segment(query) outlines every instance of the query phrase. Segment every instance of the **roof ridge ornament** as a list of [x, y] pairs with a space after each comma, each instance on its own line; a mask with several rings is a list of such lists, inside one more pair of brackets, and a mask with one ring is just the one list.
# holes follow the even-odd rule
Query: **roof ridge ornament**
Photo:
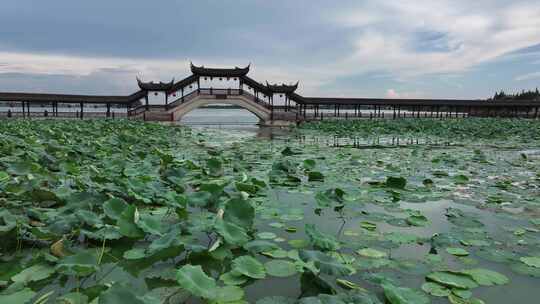
[[298, 80], [296, 84], [292, 84], [288, 85], [283, 83], [281, 84], [271, 84], [267, 81], [266, 80], [266, 85], [270, 91], [272, 91], [274, 93], [293, 93], [298, 88], [299, 82]]
[[138, 85], [141, 90], [152, 91], [167, 91], [169, 90], [173, 87], [175, 79], [174, 78], [169, 82], [165, 82], [159, 81], [159, 83], [155, 83], [154, 81], [147, 82], [143, 82], [137, 75], [136, 77]]
[[231, 68], [207, 68], [203, 66], [196, 66], [191, 61], [190, 65], [191, 71], [194, 75], [200, 76], [215, 77], [240, 77], [245, 76], [249, 73], [251, 62], [247, 67], [241, 68], [237, 67]]

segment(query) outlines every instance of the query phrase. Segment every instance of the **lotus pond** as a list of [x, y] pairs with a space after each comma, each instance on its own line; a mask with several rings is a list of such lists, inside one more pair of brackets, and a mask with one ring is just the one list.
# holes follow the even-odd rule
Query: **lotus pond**
[[[221, 130], [200, 130], [142, 122], [96, 120], [82, 121], [13, 120], [0, 122], [0, 303], [254, 303], [258, 304], [429, 303], [537, 303], [540, 296], [540, 146], [537, 122], [504, 120], [494, 126], [494, 120], [467, 120], [435, 124], [425, 122], [419, 131], [403, 133], [405, 124], [419, 127], [423, 122], [377, 122], [377, 128], [350, 127], [366, 145], [332, 145], [327, 142], [339, 128], [329, 123], [310, 125], [270, 139], [259, 138], [249, 133]], [[391, 137], [403, 137], [400, 145], [386, 144]], [[462, 124], [453, 133], [440, 124]], [[474, 139], [456, 135], [474, 131]], [[427, 139], [419, 144], [412, 137]]]

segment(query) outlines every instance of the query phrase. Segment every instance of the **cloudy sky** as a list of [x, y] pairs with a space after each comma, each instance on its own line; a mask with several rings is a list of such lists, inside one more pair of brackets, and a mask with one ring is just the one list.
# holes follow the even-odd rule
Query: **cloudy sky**
[[85, 1], [63, 0], [3, 0], [0, 12], [0, 91], [62, 92], [90, 94], [130, 94], [136, 89], [135, 75], [147, 80], [180, 79], [188, 75], [190, 61], [208, 66], [242, 66], [252, 63], [251, 76], [259, 81], [286, 82], [300, 81], [300, 94], [311, 96], [486, 98], [501, 89], [512, 91], [540, 87], [540, 1], [536, 0], [305, 0], [195, 0], [191, 1], [169, 0], [99, 0]]

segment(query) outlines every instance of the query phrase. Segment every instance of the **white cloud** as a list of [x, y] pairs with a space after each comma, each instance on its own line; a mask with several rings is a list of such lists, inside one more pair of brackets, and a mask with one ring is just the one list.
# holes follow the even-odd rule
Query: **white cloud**
[[[366, 20], [366, 7], [373, 11], [373, 16], [383, 15], [387, 17], [370, 24], [359, 26], [357, 30], [355, 48], [350, 56], [338, 63], [347, 73], [375, 70], [389, 71], [397, 76], [407, 77], [430, 74], [463, 72], [480, 64], [497, 58], [505, 54], [535, 45], [540, 43], [540, 3], [517, 1], [502, 4], [496, 1], [468, 1], [462, 0], [418, 1], [389, 1], [376, 5], [362, 6], [354, 10], [349, 9], [342, 14], [342, 19], [336, 19], [335, 22], [349, 28], [352, 20], [358, 13], [361, 20]], [[420, 34], [425, 32], [443, 34], [446, 49], [429, 50], [429, 38], [419, 49], [415, 49]], [[440, 47], [441, 41], [436, 41], [434, 46]]]
[[56, 75], [60, 74], [86, 76], [99, 70], [108, 69], [129, 70], [145, 77], [156, 77], [165, 74], [174, 74], [189, 69], [189, 62], [185, 60], [152, 60], [121, 58], [93, 57], [72, 56], [68, 55], [28, 53], [4, 52], [0, 52], [0, 73], [21, 73], [47, 75]]
[[418, 98], [422, 98], [426, 96], [423, 93], [419, 92], [399, 92], [394, 89], [388, 89], [385, 94], [385, 98], [400, 99]]
[[[271, 40], [255, 31], [249, 33], [246, 39], [255, 44], [265, 45], [270, 54], [291, 54], [291, 59], [285, 64], [280, 56], [258, 57], [259, 61], [254, 61], [250, 75], [258, 81], [285, 82], [295, 82], [300, 79], [300, 92], [306, 95], [363, 96], [362, 88], [351, 86], [330, 87], [338, 79], [376, 73], [393, 76], [391, 80], [402, 82], [397, 86], [404, 87], [407, 82], [412, 87], [410, 79], [434, 75], [459, 75], [480, 65], [521, 49], [540, 44], [540, 2], [518, 0], [514, 1], [494, 0], [440, 0], [436, 1], [420, 0], [391, 0], [385, 1], [365, 0], [353, 7], [346, 5], [336, 6], [335, 11], [324, 9], [320, 17], [332, 31], [345, 32], [341, 39], [351, 39], [350, 43], [338, 44], [353, 46], [341, 53], [349, 53], [345, 56], [319, 62], [302, 48], [289, 41]], [[189, 62], [186, 58], [176, 59], [156, 59], [77, 56], [57, 54], [23, 53], [2, 51], [0, 55], [0, 73], [19, 73], [51, 75], [61, 74], [87, 76], [109, 69], [121, 71], [119, 78], [130, 83], [125, 86], [133, 87], [135, 74], [146, 80], [167, 80], [174, 76], [178, 79], [189, 75]], [[231, 58], [225, 61], [218, 61], [214, 55], [212, 60], [202, 57], [193, 59], [196, 64], [203, 63], [208, 66], [231, 66], [244, 64], [247, 60], [243, 58]], [[381, 94], [395, 94], [403, 98], [422, 97], [425, 93], [414, 93], [415, 88], [405, 88], [409, 93], [394, 90], [385, 92], [385, 85], [376, 89]], [[301, 37], [308, 42], [324, 38], [315, 32], [312, 37]], [[328, 45], [328, 50], [323, 49], [316, 53], [332, 54], [335, 49]], [[538, 77], [534, 74], [516, 77], [518, 81]], [[457, 79], [450, 87], [460, 87]], [[241, 36], [247, 33], [240, 30], [234, 33]], [[327, 24], [330, 15], [332, 24]]]
[[388, 89], [386, 95], [387, 98], [400, 98], [400, 95], [393, 89]]
[[534, 73], [530, 73], [518, 76], [515, 79], [515, 81], [524, 81], [529, 80], [536, 79], [540, 78], [540, 72], [532, 72]]

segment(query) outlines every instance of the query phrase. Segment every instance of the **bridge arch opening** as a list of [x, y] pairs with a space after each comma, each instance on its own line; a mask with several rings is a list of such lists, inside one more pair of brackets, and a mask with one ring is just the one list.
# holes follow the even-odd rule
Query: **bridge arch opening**
[[227, 124], [234, 125], [247, 124], [245, 125], [264, 124], [270, 120], [270, 111], [262, 107], [240, 97], [230, 98], [221, 100], [200, 98], [190, 101], [178, 108], [174, 115], [176, 121], [188, 124], [226, 125]]

